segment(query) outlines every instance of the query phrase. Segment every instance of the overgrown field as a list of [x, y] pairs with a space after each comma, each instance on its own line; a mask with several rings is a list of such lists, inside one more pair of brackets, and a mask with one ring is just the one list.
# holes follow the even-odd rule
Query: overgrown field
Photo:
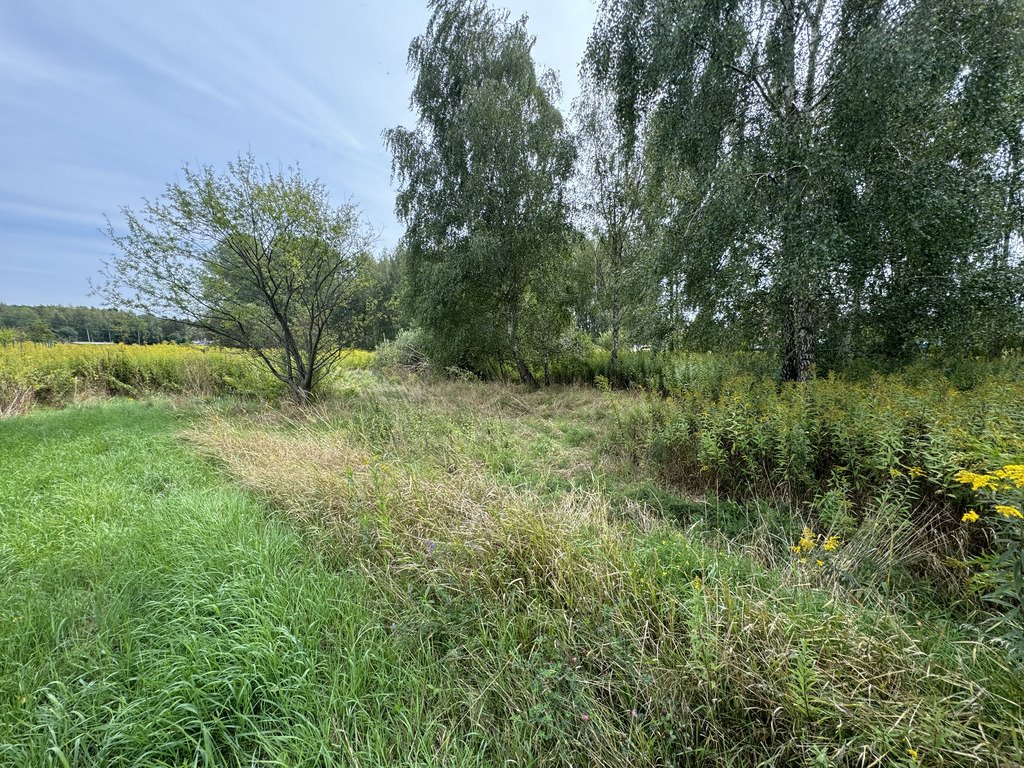
[[[958, 469], [994, 470], [1019, 460], [1020, 436], [1010, 402], [985, 389], [955, 394], [901, 382], [858, 389], [827, 380], [795, 393], [728, 384], [721, 392], [670, 398], [569, 387], [530, 391], [516, 386], [385, 377], [351, 370], [334, 382], [333, 395], [310, 412], [276, 408], [246, 400], [106, 402], [0, 421], [0, 762], [16, 765], [427, 765], [1016, 766], [1024, 762], [1024, 671], [986, 621], [995, 614], [979, 597], [973, 554], [987, 550], [994, 509], [977, 503], [979, 522], [959, 521], [974, 486], [951, 478]], [[848, 443], [829, 473], [807, 475], [791, 440], [803, 432], [807, 452]], [[840, 503], [830, 480], [841, 466], [859, 479]], [[764, 449], [752, 436], [713, 461], [728, 434], [763, 434]], [[935, 435], [943, 459], [929, 462], [924, 435]], [[899, 496], [895, 490], [914, 483], [930, 490]], [[775, 467], [769, 458], [789, 452], [795, 460]], [[827, 498], [846, 515], [829, 518]]]
[[[0, 346], [0, 417], [26, 411], [34, 404], [58, 406], [96, 395], [122, 395], [135, 397], [155, 393], [195, 395], [237, 394], [253, 397], [273, 398], [281, 396], [282, 388], [263, 365], [250, 356], [234, 350], [171, 344], [149, 345], [115, 345], [35, 344], [27, 342]], [[344, 358], [342, 368], [359, 368], [368, 366], [373, 354], [353, 349]]]

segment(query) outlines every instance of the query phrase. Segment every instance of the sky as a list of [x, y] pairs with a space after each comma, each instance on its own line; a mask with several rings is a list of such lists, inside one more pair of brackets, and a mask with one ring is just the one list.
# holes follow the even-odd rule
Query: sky
[[[353, 199], [380, 236], [379, 247], [394, 247], [403, 232], [394, 215], [390, 160], [380, 135], [386, 128], [414, 123], [408, 105], [413, 80], [405, 65], [410, 39], [424, 31], [429, 15], [425, 0], [173, 0], [48, 0], [44, 2], [0, 1], [0, 303], [98, 305], [88, 286], [112, 248], [102, 231], [108, 214], [116, 227], [120, 206], [137, 207], [142, 197], [157, 197], [186, 163], [221, 166], [245, 150], [276, 166], [299, 163], [305, 175], [323, 180], [337, 203]], [[493, 5], [529, 17], [528, 29], [537, 38], [534, 59], [562, 76], [564, 112], [578, 92], [577, 67], [596, 12], [594, 0], [494, 0]]]

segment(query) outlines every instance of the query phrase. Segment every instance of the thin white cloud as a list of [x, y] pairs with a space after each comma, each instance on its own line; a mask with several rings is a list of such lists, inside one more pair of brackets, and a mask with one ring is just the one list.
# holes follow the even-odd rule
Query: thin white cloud
[[[0, 264], [8, 276], [0, 282], [0, 300], [17, 300], [17, 293], [87, 298], [87, 280], [111, 247], [99, 231], [106, 212], [116, 221], [119, 205], [136, 206], [141, 195], [158, 196], [184, 162], [220, 164], [248, 148], [269, 163], [301, 163], [304, 173], [323, 179], [338, 203], [351, 197], [390, 247], [403, 231], [394, 217], [389, 157], [380, 139], [382, 130], [413, 121], [407, 107], [412, 78], [405, 68], [409, 40], [424, 30], [429, 11], [425, 0], [352, 3], [317, 0], [178, 0], [174, 3], [141, 3], [134, 0], [48, 0], [44, 3], [0, 2], [0, 216]], [[564, 109], [576, 92], [576, 67], [594, 16], [594, 0], [493, 0], [516, 16], [528, 12], [530, 32], [537, 36], [535, 59], [561, 73]], [[39, 270], [55, 276], [50, 280], [30, 279]]]
[[7, 218], [15, 220], [37, 220], [52, 223], [76, 225], [96, 226], [103, 224], [103, 218], [93, 210], [72, 209], [62, 208], [51, 205], [37, 204], [0, 199], [0, 220]]

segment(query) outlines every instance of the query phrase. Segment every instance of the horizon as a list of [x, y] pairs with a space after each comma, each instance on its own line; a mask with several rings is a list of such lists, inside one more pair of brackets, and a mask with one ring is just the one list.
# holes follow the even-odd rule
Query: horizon
[[[117, 227], [121, 206], [136, 207], [143, 197], [157, 197], [187, 163], [218, 167], [249, 149], [264, 163], [301, 166], [304, 175], [324, 181], [337, 204], [352, 198], [379, 236], [377, 249], [395, 247], [403, 231], [395, 216], [390, 159], [380, 133], [388, 127], [413, 124], [408, 102], [413, 80], [406, 67], [407, 45], [426, 28], [429, 13], [425, 2], [342, 7], [303, 0], [282, 12], [265, 0], [212, 7], [190, 0], [166, 8], [137, 6], [124, 0], [103, 0], [85, 7], [68, 0], [42, 6], [0, 6], [0, 142], [5, 148], [5, 174], [0, 183], [0, 304], [102, 307], [87, 284], [113, 250], [102, 228], [108, 215]], [[565, 115], [578, 90], [577, 67], [597, 9], [593, 0], [573, 0], [555, 5], [535, 0], [496, 2], [514, 18], [527, 14], [537, 65], [558, 72], [562, 87], [560, 106]]]

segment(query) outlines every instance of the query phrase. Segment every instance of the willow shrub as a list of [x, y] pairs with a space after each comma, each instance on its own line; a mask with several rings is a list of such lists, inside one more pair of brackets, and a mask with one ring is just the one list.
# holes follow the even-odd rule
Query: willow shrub
[[[0, 347], [0, 414], [21, 412], [34, 403], [52, 406], [64, 405], [83, 395], [114, 395], [137, 396], [149, 393], [200, 395], [234, 394], [273, 398], [281, 393], [281, 385], [259, 361], [238, 350], [170, 344], [150, 345], [92, 345], [19, 343]], [[351, 349], [342, 360], [342, 368], [366, 368], [372, 360], [372, 353]]]

